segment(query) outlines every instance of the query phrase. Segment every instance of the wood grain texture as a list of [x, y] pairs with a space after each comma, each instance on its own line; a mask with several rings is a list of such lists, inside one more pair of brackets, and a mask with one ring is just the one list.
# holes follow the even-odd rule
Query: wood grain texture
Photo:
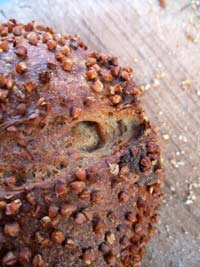
[[[17, 0], [0, 6], [0, 17], [2, 21], [12, 17], [24, 22], [32, 20], [55, 27], [59, 32], [78, 33], [92, 49], [119, 56], [122, 64], [129, 65], [134, 68], [135, 78], [139, 85], [147, 85], [146, 88], [150, 87], [143, 97], [145, 109], [153, 122], [159, 127], [165, 159], [166, 176], [165, 181], [165, 198], [161, 213], [161, 220], [157, 237], [152, 240], [149, 246], [148, 251], [143, 263], [143, 267], [200, 267], [200, 191], [200, 168], [199, 164], [200, 158], [200, 44], [200, 28], [193, 24], [199, 22], [197, 16], [191, 7], [184, 8], [190, 0], [168, 0], [166, 9], [162, 9], [159, 5], [157, 0], [76, 0], [71, 1], [65, 0]], [[162, 135], [167, 139], [169, 134], [169, 140], [163, 140]], [[193, 199], [188, 206], [189, 200], [193, 195]]]

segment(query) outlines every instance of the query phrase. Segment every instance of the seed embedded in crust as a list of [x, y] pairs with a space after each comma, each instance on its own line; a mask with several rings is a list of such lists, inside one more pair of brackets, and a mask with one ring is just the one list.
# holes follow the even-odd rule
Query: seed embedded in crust
[[119, 60], [118, 57], [112, 57], [109, 61], [110, 64], [116, 66], [120, 65], [119, 64]]
[[0, 100], [5, 100], [7, 98], [8, 94], [8, 90], [6, 90], [0, 89]]
[[122, 100], [121, 96], [119, 95], [115, 95], [110, 97], [112, 103], [115, 105], [119, 104]]
[[84, 224], [82, 223], [86, 222], [86, 218], [84, 214], [82, 213], [78, 213], [75, 218], [75, 223], [81, 225], [79, 224]]
[[111, 70], [111, 74], [115, 77], [117, 77], [119, 75], [120, 71], [120, 67], [117, 66], [117, 67], [112, 68]]
[[121, 78], [126, 81], [130, 80], [130, 78], [131, 78], [129, 73], [126, 71], [122, 71], [120, 75]]
[[97, 60], [95, 58], [91, 57], [87, 59], [85, 63], [86, 66], [89, 67], [94, 66], [92, 65], [96, 64]]
[[8, 79], [7, 83], [6, 87], [7, 85], [7, 89], [11, 90], [13, 88], [14, 84], [14, 80], [10, 79]]
[[86, 77], [88, 80], [92, 80], [96, 79], [98, 75], [96, 71], [94, 70], [90, 70], [86, 72]]
[[79, 46], [79, 44], [75, 41], [71, 40], [73, 41], [70, 41], [70, 47], [75, 50], [77, 50]]
[[133, 70], [131, 67], [127, 66], [123, 67], [122, 66], [122, 71], [125, 71], [130, 74], [134, 71]]
[[54, 218], [52, 218], [51, 225], [54, 229], [60, 222], [61, 220], [61, 218], [62, 217], [58, 216]]
[[20, 74], [22, 74], [26, 72], [27, 71], [27, 67], [25, 62], [21, 62], [17, 64], [16, 67], [16, 72]]
[[57, 182], [56, 180], [55, 189], [56, 195], [57, 197], [61, 197], [61, 198], [65, 196], [66, 196], [66, 195], [68, 191], [66, 184], [64, 181], [58, 180]]
[[48, 228], [51, 226], [51, 218], [48, 216], [44, 216], [40, 221], [43, 227]]
[[48, 62], [47, 65], [48, 68], [52, 70], [55, 70], [56, 68], [56, 64], [52, 62]]
[[37, 33], [34, 32], [30, 32], [27, 36], [27, 38], [30, 44], [33, 45], [37, 45], [39, 40], [38, 41], [38, 37]]
[[6, 215], [14, 215], [18, 213], [20, 208], [22, 205], [22, 203], [20, 199], [17, 199], [15, 200], [10, 203], [6, 205]]
[[121, 94], [122, 92], [122, 88], [120, 84], [115, 84], [117, 85], [111, 86], [109, 87], [109, 91], [110, 95]]
[[104, 73], [103, 73], [102, 77], [103, 75], [103, 80], [106, 82], [111, 82], [113, 79], [111, 72], [112, 71], [107, 71]]
[[17, 258], [16, 257], [12, 251], [7, 252], [6, 254], [2, 259], [3, 266], [13, 266], [13, 263], [14, 265], [17, 261]]
[[96, 101], [95, 97], [93, 97], [89, 96], [85, 98], [84, 103], [85, 105], [89, 107], [90, 106], [96, 102], [97, 100]]
[[34, 241], [38, 243], [38, 244], [42, 244], [43, 240], [44, 242], [44, 237], [42, 236], [40, 232], [36, 232], [34, 236]]
[[114, 211], [110, 210], [109, 212], [108, 210], [107, 217], [109, 221], [114, 223], [116, 219], [116, 217], [114, 213]]
[[65, 237], [62, 231], [57, 230], [53, 232], [51, 236], [52, 240], [56, 243], [58, 244], [62, 244], [62, 243], [65, 239]]
[[70, 48], [68, 46], [64, 46], [64, 47], [60, 49], [60, 52], [65, 56], [69, 56], [71, 52]]
[[6, 201], [0, 201], [0, 210], [5, 208], [7, 204]]
[[141, 166], [143, 171], [145, 172], [150, 170], [152, 165], [151, 161], [149, 157], [144, 157], [140, 162]]
[[63, 70], [67, 71], [71, 71], [73, 67], [74, 63], [72, 60], [68, 59], [66, 59], [66, 58], [62, 60], [62, 66]]
[[57, 46], [57, 42], [54, 40], [51, 39], [47, 41], [47, 46], [48, 50], [53, 51], [51, 50], [55, 50]]
[[70, 114], [73, 119], [75, 119], [79, 117], [82, 111], [82, 109], [78, 107], [72, 107], [71, 112], [71, 114]]
[[25, 31], [29, 32], [34, 30], [34, 21], [32, 21], [30, 22], [25, 25], [24, 26]]
[[157, 214], [154, 214], [151, 218], [151, 223], [153, 223], [154, 224], [159, 222], [160, 218], [161, 217]]
[[119, 243], [122, 245], [127, 246], [128, 246], [129, 242], [129, 238], [125, 235], [123, 235], [120, 239]]
[[9, 236], [12, 237], [16, 237], [18, 236], [20, 231], [20, 227], [18, 223], [16, 222], [14, 223], [7, 223], [4, 227], [4, 233]]
[[17, 110], [19, 115], [23, 115], [27, 112], [26, 111], [27, 108], [25, 103], [21, 103], [16, 107], [16, 111]]
[[41, 206], [40, 205], [36, 205], [36, 206], [32, 212], [34, 218], [35, 217], [39, 214], [39, 213], [41, 209]]
[[35, 82], [31, 81], [30, 81], [26, 83], [25, 82], [24, 86], [27, 92], [28, 91], [30, 93], [36, 89], [37, 88], [37, 84]]
[[[142, 225], [139, 223], [135, 224], [134, 225], [134, 231], [137, 235], [138, 234], [142, 232]], [[132, 237], [132, 239], [133, 239], [133, 238]]]
[[136, 214], [132, 212], [128, 212], [125, 217], [127, 221], [131, 222], [132, 223], [137, 221], [137, 219]]
[[113, 233], [109, 231], [105, 234], [105, 241], [110, 244], [113, 244], [115, 240], [115, 236], [114, 233]]
[[9, 132], [17, 132], [17, 128], [14, 126], [10, 126], [5, 129]]
[[64, 35], [61, 35], [57, 40], [59, 45], [64, 46], [66, 44], [66, 40]]
[[92, 221], [93, 217], [93, 212], [88, 208], [84, 209], [82, 212], [85, 216], [87, 220], [88, 221]]
[[94, 64], [92, 67], [92, 69], [96, 71], [98, 74], [100, 72], [101, 68], [98, 64]]
[[56, 53], [55, 54], [55, 59], [60, 62], [63, 62], [65, 59], [64, 55], [60, 52]]
[[122, 191], [118, 194], [118, 198], [121, 203], [125, 203], [129, 200], [129, 196], [126, 192]]
[[103, 88], [104, 87], [102, 82], [99, 80], [97, 80], [97, 82], [96, 80], [92, 86], [92, 90], [97, 93], [98, 93], [102, 92]]
[[65, 243], [65, 248], [72, 250], [76, 248], [77, 246], [76, 242], [73, 240], [69, 238], [68, 238]]
[[110, 56], [107, 54], [101, 54], [99, 58], [100, 63], [103, 65], [107, 64], [109, 62]]
[[86, 186], [85, 182], [81, 181], [74, 181], [76, 182], [72, 182], [70, 185], [71, 188], [73, 192], [77, 193], [77, 194], [81, 192], [82, 190], [83, 192], [83, 190]]
[[2, 88], [6, 87], [8, 80], [8, 78], [6, 76], [2, 75], [0, 77], [0, 85]]
[[33, 259], [32, 263], [32, 267], [44, 267], [45, 265], [45, 263], [41, 255], [39, 254], [37, 254]]
[[94, 250], [90, 249], [86, 249], [88, 250], [85, 250], [82, 257], [84, 262], [88, 265], [91, 265], [93, 261], [94, 263], [95, 259], [95, 255]]
[[61, 207], [61, 208], [60, 212], [63, 217], [70, 217], [68, 216], [72, 215], [73, 212], [76, 211], [76, 206], [75, 206], [71, 204], [63, 204]]
[[24, 59], [26, 59], [28, 55], [27, 48], [25, 46], [21, 45], [20, 45], [16, 47], [15, 50], [15, 54], [20, 57]]
[[110, 248], [108, 244], [104, 242], [102, 242], [99, 246], [99, 252], [100, 250], [103, 254], [107, 254], [110, 250]]
[[12, 31], [15, 36], [20, 36], [22, 33], [22, 28], [20, 26], [16, 26], [12, 29], [14, 30]]
[[6, 40], [2, 41], [0, 44], [0, 48], [3, 52], [7, 52], [9, 49], [9, 42]]
[[119, 174], [119, 164], [113, 163], [108, 164], [109, 166], [109, 171], [111, 175], [116, 176]]
[[28, 194], [27, 192], [26, 199], [29, 203], [33, 205], [34, 203], [35, 205], [35, 197], [33, 192], [29, 192]]
[[19, 261], [22, 265], [26, 265], [26, 264], [30, 263], [32, 253], [31, 252], [29, 249], [30, 248], [23, 248], [19, 253]]
[[149, 234], [151, 238], [152, 237], [156, 235], [158, 231], [155, 227], [151, 226], [149, 230]]
[[4, 26], [1, 24], [0, 31], [0, 35], [3, 36], [7, 36], [8, 34], [8, 27]]
[[96, 190], [92, 192], [91, 195], [91, 201], [96, 204], [98, 204], [102, 202], [103, 197], [100, 191]]
[[105, 229], [105, 225], [102, 221], [98, 221], [95, 225], [94, 227], [94, 231], [96, 234], [100, 234], [104, 233]]
[[120, 169], [119, 176], [122, 180], [126, 180], [128, 176], [130, 171], [128, 166], [126, 165], [124, 166]]
[[42, 38], [43, 43], [47, 43], [48, 41], [53, 39], [53, 35], [52, 34], [48, 32], [44, 32]]
[[90, 192], [86, 190], [84, 190], [80, 193], [79, 194], [79, 198], [85, 201], [90, 201]]
[[37, 107], [41, 106], [45, 106], [47, 103], [44, 97], [40, 97], [37, 102]]
[[87, 174], [86, 170], [82, 168], [80, 168], [76, 171], [75, 175], [78, 180], [82, 180], [80, 181], [86, 180]]
[[40, 72], [38, 76], [40, 82], [44, 84], [49, 82], [51, 78], [51, 73], [48, 71], [42, 71], [44, 72]]
[[55, 218], [57, 216], [59, 208], [57, 206], [53, 205], [49, 207], [48, 214], [50, 218]]
[[116, 262], [116, 258], [114, 254], [111, 252], [107, 252], [109, 253], [105, 255], [104, 258], [107, 264], [114, 264]]

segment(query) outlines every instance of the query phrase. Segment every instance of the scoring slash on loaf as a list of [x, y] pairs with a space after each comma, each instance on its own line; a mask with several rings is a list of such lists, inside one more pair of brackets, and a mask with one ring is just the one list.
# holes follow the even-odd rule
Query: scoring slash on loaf
[[160, 156], [160, 149], [157, 143], [156, 133], [149, 122], [138, 100], [139, 90], [132, 77], [132, 69], [128, 67], [121, 67], [118, 62], [118, 58], [96, 52], [91, 52], [78, 36], [57, 34], [53, 29], [31, 22], [25, 25], [11, 18], [7, 23], [0, 25], [0, 170], [0, 214], [1, 218], [0, 237], [0, 266], [61, 267], [81, 267], [85, 266], [100, 267], [139, 267], [149, 239], [157, 232], [153, 224], [158, 221], [158, 210], [160, 206], [162, 171]]

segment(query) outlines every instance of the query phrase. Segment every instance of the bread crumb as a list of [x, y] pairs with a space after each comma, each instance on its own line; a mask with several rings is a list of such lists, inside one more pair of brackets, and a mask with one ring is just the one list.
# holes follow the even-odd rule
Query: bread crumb
[[169, 140], [169, 138], [170, 138], [168, 134], [163, 134], [162, 136], [165, 141]]
[[196, 200], [195, 189], [199, 189], [200, 187], [200, 177], [194, 182], [189, 184], [188, 187], [188, 193], [185, 203], [187, 205], [189, 205], [194, 204], [192, 203]]
[[165, 8], [166, 8], [167, 4], [167, 1], [165, 0], [159, 0], [160, 7]]
[[182, 81], [181, 84], [182, 88], [184, 89], [188, 88], [191, 84], [190, 80], [188, 79], [186, 79]]
[[182, 135], [179, 135], [179, 140], [185, 142], [186, 144], [188, 140], [186, 139], [188, 138]]
[[160, 84], [159, 80], [157, 79], [153, 79], [152, 87], [153, 86], [155, 88], [157, 88]]
[[171, 192], [175, 192], [175, 187], [171, 186], [170, 188]]

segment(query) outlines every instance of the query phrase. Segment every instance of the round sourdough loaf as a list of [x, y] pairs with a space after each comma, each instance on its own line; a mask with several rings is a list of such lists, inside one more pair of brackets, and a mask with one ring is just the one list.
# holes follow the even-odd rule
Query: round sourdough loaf
[[134, 83], [131, 67], [121, 67], [116, 57], [89, 51], [79, 37], [65, 34], [57, 34], [53, 29], [31, 22], [25, 25], [13, 19], [0, 26], [0, 266], [63, 267], [81, 267], [85, 266], [100, 267], [139, 267], [149, 239], [156, 231], [153, 225], [158, 219], [158, 211], [160, 204], [162, 173], [160, 158], [160, 149], [157, 143], [156, 132], [151, 126], [138, 100], [141, 91]]

